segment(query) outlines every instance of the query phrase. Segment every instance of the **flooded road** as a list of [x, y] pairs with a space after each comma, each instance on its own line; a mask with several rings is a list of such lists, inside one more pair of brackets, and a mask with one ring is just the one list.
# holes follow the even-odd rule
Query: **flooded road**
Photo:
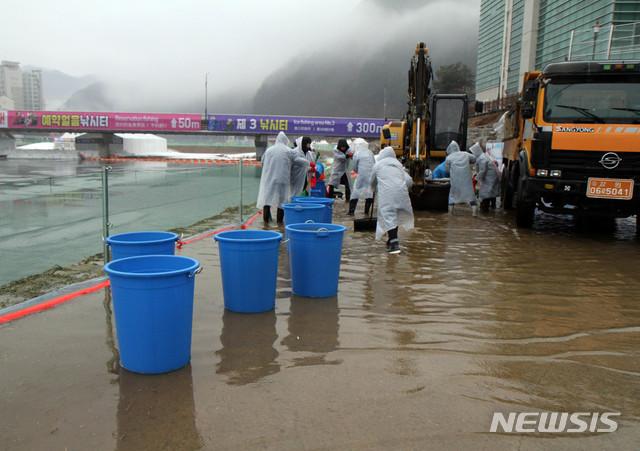
[[[75, 299], [52, 310], [0, 326], [0, 398], [0, 448], [9, 449], [345, 449], [635, 449], [640, 438], [640, 241], [636, 239], [634, 218], [619, 221], [615, 232], [578, 231], [567, 218], [540, 215], [533, 230], [516, 229], [513, 216], [498, 211], [476, 218], [461, 209], [455, 216], [417, 211], [415, 232], [399, 233], [403, 254], [386, 255], [384, 241], [375, 241], [373, 232], [355, 233], [344, 203], [336, 202], [333, 222], [346, 225], [338, 296], [318, 300], [292, 295], [287, 250], [281, 245], [275, 311], [247, 315], [224, 310], [218, 249], [213, 237], [185, 246], [179, 253], [199, 260], [204, 269], [196, 280], [191, 364], [166, 375], [138, 375], [119, 368], [109, 289]], [[491, 433], [490, 429], [495, 413], [584, 413], [585, 430], [552, 432]], [[613, 411], [617, 430], [605, 433], [607, 424], [592, 416]], [[260, 275], [246, 274], [247, 284]], [[251, 228], [266, 228], [258, 220]], [[272, 224], [268, 230], [283, 230]]]

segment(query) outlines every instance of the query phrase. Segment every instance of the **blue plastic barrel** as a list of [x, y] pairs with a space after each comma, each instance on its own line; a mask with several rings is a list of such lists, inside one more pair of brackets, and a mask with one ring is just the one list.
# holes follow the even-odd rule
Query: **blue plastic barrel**
[[135, 256], [148, 255], [175, 255], [175, 244], [179, 237], [176, 233], [157, 231], [144, 231], [142, 232], [135, 232], [118, 234], [107, 237], [106, 243], [110, 246], [113, 260]]
[[198, 261], [189, 257], [170, 255], [146, 255], [115, 260], [105, 265], [104, 269], [109, 275], [119, 348], [121, 365], [128, 370], [139, 373], [165, 373], [182, 367], [190, 361], [193, 312], [194, 284], [194, 277], [200, 265]]
[[218, 241], [220, 258], [224, 303], [225, 308], [232, 311], [246, 313], [255, 313], [269, 310], [275, 308], [275, 301], [279, 248], [279, 244], [283, 237], [279, 232], [260, 230], [235, 230], [215, 234], [214, 239]]
[[293, 196], [292, 199], [292, 203], [299, 203], [306, 202], [319, 203], [325, 206], [324, 214], [323, 218], [321, 222], [326, 223], [332, 223], [332, 208], [335, 200], [331, 198], [321, 198], [313, 197], [297, 196]]
[[312, 188], [310, 192], [310, 197], [315, 198], [325, 198], [326, 196], [326, 192], [324, 189], [315, 187], [317, 188]]
[[[294, 224], [285, 226], [289, 241], [289, 252], [292, 286], [293, 293], [300, 296], [315, 297], [325, 297], [337, 295], [343, 236], [346, 226], [326, 223]], [[313, 270], [309, 270], [309, 265], [313, 265]]]
[[305, 203], [294, 203], [281, 205], [281, 207], [284, 211], [284, 221], [285, 225], [300, 223], [304, 223], [308, 221], [319, 223], [319, 222], [323, 222], [325, 207], [323, 204], [317, 203], [303, 202]]
[[326, 197], [327, 192], [326, 191], [326, 185], [324, 180], [318, 180], [316, 181], [316, 185], [313, 189], [312, 187], [312, 193], [314, 189], [315, 190], [319, 190], [318, 192], [322, 194], [317, 196], [318, 197]]

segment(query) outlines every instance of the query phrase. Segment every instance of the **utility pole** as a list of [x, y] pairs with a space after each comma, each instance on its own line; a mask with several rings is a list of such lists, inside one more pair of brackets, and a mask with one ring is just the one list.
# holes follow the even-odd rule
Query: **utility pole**
[[206, 73], [205, 78], [205, 120], [208, 121], [208, 108], [207, 93], [208, 77], [209, 73]]
[[600, 26], [598, 22], [596, 22], [594, 27], [593, 28], [593, 34], [594, 32], [593, 41], [593, 51], [592, 60], [595, 60], [596, 49], [597, 37], [600, 30]]

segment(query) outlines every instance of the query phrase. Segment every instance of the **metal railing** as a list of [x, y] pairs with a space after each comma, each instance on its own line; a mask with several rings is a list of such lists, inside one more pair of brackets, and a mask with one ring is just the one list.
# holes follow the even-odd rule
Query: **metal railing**
[[230, 223], [241, 222], [250, 210], [255, 210], [254, 204], [258, 192], [261, 168], [256, 165], [227, 164], [206, 166], [181, 164], [161, 167], [160, 163], [114, 163], [108, 166], [95, 163], [90, 172], [83, 166], [82, 173], [71, 175], [0, 183], [0, 208], [3, 212], [0, 224], [1, 285], [34, 274], [40, 273], [57, 265], [64, 266], [101, 253], [108, 259], [104, 241], [110, 234], [149, 230], [168, 230], [187, 227], [200, 221], [224, 214], [224, 220]]

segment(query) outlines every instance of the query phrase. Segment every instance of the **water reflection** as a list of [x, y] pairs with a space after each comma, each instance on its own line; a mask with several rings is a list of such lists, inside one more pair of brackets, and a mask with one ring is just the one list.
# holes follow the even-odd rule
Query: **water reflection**
[[341, 360], [327, 361], [326, 354], [339, 349], [339, 309], [337, 296], [322, 298], [311, 298], [293, 295], [290, 304], [290, 314], [288, 318], [288, 335], [282, 340], [282, 344], [286, 346], [291, 352], [305, 352], [318, 353], [323, 355], [298, 358], [294, 360], [296, 366], [323, 364], [339, 364]]
[[115, 344], [114, 329], [114, 319], [112, 307], [111, 288], [108, 286], [104, 288], [104, 296], [103, 305], [106, 314], [105, 317], [106, 325], [105, 344], [113, 356], [106, 362], [107, 371], [112, 374], [117, 374], [119, 367], [119, 352]]
[[159, 449], [184, 450], [194, 450], [201, 449], [204, 443], [196, 427], [191, 364], [170, 373], [151, 375], [144, 375], [121, 370], [119, 379], [120, 393], [117, 414], [117, 450], [155, 450]]
[[265, 377], [280, 372], [280, 365], [275, 361], [279, 354], [273, 345], [277, 338], [275, 310], [265, 312], [248, 314], [235, 312], [225, 309], [222, 318], [223, 325], [220, 340], [223, 347], [215, 352], [220, 358], [216, 372], [218, 374], [226, 374], [228, 378], [227, 383], [231, 385], [243, 385], [256, 382]]

